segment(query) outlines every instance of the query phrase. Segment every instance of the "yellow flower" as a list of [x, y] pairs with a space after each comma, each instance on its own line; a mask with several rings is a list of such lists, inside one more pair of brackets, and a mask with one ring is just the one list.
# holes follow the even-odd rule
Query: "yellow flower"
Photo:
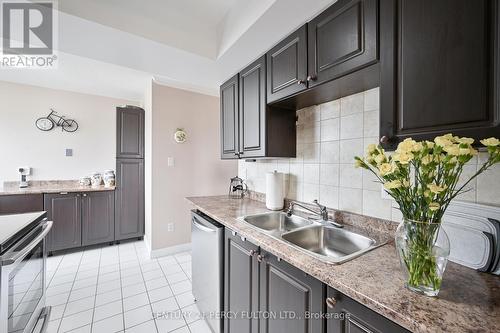
[[472, 145], [474, 143], [474, 139], [470, 138], [463, 137], [458, 139], [457, 138], [457, 142], [463, 144]]
[[435, 146], [434, 142], [429, 141], [425, 141], [426, 144], [428, 148], [433, 148]]
[[399, 152], [403, 153], [407, 152], [411, 152], [414, 148], [417, 143], [416, 141], [410, 138], [408, 138], [406, 139], [400, 143], [399, 143], [396, 151]]
[[356, 159], [355, 162], [355, 168], [358, 168], [362, 166], [363, 164], [363, 163], [360, 159]]
[[406, 179], [402, 181], [402, 186], [405, 187], [410, 187], [410, 185], [411, 185], [409, 180]]
[[386, 159], [385, 155], [381, 154], [380, 154], [376, 156], [375, 157], [374, 159], [377, 164], [378, 165], [379, 165], [385, 162], [386, 160]]
[[448, 162], [448, 164], [456, 164], [458, 161], [456, 157], [455, 156], [451, 158]]
[[367, 153], [370, 154], [371, 154], [377, 150], [377, 145], [375, 144], [369, 144], [367, 148]]
[[431, 163], [433, 160], [433, 159], [432, 155], [428, 155], [424, 156], [421, 160], [421, 161], [423, 165], [427, 165]]
[[393, 180], [393, 181], [388, 182], [384, 184], [384, 188], [388, 190], [396, 189], [401, 187], [402, 185], [401, 181], [397, 180]]
[[414, 152], [418, 152], [422, 151], [423, 147], [423, 144], [421, 142], [417, 142], [413, 145], [412, 150]]
[[379, 172], [381, 176], [385, 176], [390, 174], [394, 172], [396, 170], [396, 166], [393, 164], [388, 163], [384, 163], [379, 166]]
[[485, 146], [499, 146], [500, 144], [500, 140], [496, 138], [492, 137], [490, 138], [481, 140], [480, 142]]
[[366, 162], [371, 164], [374, 160], [373, 156], [367, 156], [366, 158]]
[[405, 152], [403, 153], [398, 153], [393, 156], [393, 160], [396, 161], [397, 161], [404, 165], [408, 164], [414, 157], [414, 155], [410, 152]]
[[444, 191], [448, 187], [444, 186], [440, 186], [435, 184], [430, 184], [427, 186], [430, 191], [435, 194], [438, 194]]
[[431, 202], [429, 205], [429, 210], [434, 211], [438, 210], [440, 208], [440, 204], [439, 204], [435, 202]]
[[434, 139], [435, 144], [444, 148], [445, 147], [447, 147], [453, 144], [453, 142], [448, 137], [444, 136], [439, 137], [439, 136]]
[[450, 155], [454, 156], [458, 156], [460, 153], [460, 146], [456, 144], [453, 144], [443, 147], [443, 150], [449, 154]]

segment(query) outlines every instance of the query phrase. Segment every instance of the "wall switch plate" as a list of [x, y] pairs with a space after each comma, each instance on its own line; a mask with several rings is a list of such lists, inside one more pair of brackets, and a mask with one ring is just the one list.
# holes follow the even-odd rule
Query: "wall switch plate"
[[172, 223], [168, 223], [167, 226], [167, 232], [173, 232], [174, 230], [174, 224]]
[[173, 167], [175, 165], [175, 161], [173, 157], [168, 157], [167, 160], [167, 166], [169, 167]]
[[66, 148], [65, 151], [65, 156], [69, 157], [73, 156], [73, 149], [70, 148]]

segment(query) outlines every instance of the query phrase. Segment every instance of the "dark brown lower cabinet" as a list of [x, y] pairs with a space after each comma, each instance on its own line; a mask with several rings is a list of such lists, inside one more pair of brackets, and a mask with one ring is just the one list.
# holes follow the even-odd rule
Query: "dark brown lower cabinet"
[[114, 228], [115, 224], [114, 203], [114, 191], [103, 191], [101, 192], [92, 192], [82, 194], [82, 245], [84, 246], [114, 241]]
[[225, 237], [225, 305], [224, 310], [227, 315], [224, 324], [224, 333], [380, 333], [409, 333], [409, 331], [325, 284], [288, 263], [265, 251], [226, 228]]
[[53, 221], [53, 226], [47, 237], [47, 251], [55, 251], [82, 246], [82, 239], [81, 234], [82, 230], [81, 225], [81, 218], [82, 214], [81, 207], [81, 193], [61, 193], [59, 194], [44, 194], [44, 207], [47, 212], [47, 216], [48, 220]]
[[323, 311], [324, 287], [321, 282], [284, 261], [281, 261], [271, 254], [261, 250], [260, 255], [261, 260], [260, 267], [260, 311], [266, 315], [261, 316], [260, 323], [260, 333], [267, 333], [282, 332], [291, 333], [310, 333], [323, 332], [323, 319], [314, 315], [320, 315]]
[[252, 313], [256, 313], [259, 309], [258, 298], [259, 300], [259, 265], [257, 257], [258, 253], [258, 247], [234, 234], [228, 228], [225, 233], [225, 295], [224, 300], [226, 313], [234, 314], [234, 319], [232, 315], [227, 317], [224, 324], [224, 333], [255, 333], [259, 332], [258, 323], [258, 319], [252, 318]]
[[120, 240], [144, 236], [144, 159], [117, 159], [116, 164], [116, 173], [117, 171], [115, 198], [116, 211], [115, 236], [115, 240]]
[[13, 214], [34, 212], [39, 211], [43, 211], [43, 194], [23, 194], [19, 195], [4, 195], [0, 196], [0, 215], [5, 214]]
[[386, 318], [380, 315], [363, 305], [355, 301], [332, 288], [328, 288], [327, 293], [327, 298], [329, 306], [327, 306], [327, 312], [331, 317], [326, 321], [327, 333], [343, 333], [347, 332], [356, 333], [409, 333], [409, 331]]

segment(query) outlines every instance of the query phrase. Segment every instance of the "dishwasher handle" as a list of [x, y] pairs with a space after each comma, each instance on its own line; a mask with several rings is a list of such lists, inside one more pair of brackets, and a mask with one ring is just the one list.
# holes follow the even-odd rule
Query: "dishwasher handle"
[[206, 232], [214, 233], [217, 232], [218, 227], [214, 225], [213, 224], [213, 228], [210, 227], [205, 224], [208, 224], [212, 226], [212, 224], [209, 222], [204, 223], [201, 221], [206, 221], [202, 217], [197, 214], [193, 212], [192, 217], [192, 225], [194, 226], [200, 230]]

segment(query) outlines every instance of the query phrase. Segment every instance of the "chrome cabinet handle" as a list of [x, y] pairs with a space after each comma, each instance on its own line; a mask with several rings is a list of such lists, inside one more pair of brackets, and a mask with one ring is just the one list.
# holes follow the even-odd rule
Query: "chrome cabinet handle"
[[83, 197], [87, 197], [87, 194], [83, 194]]
[[265, 255], [259, 254], [258, 253], [257, 258], [258, 262], [260, 263], [265, 259]]
[[306, 82], [316, 81], [317, 79], [317, 75], [312, 74], [314, 75], [309, 75], [306, 80], [308, 81]]
[[307, 82], [307, 80], [305, 80], [299, 79], [297, 82], [298, 85], [306, 84]]
[[385, 144], [389, 142], [389, 138], [386, 136], [382, 136], [380, 139], [380, 143]]
[[253, 257], [256, 253], [257, 255], [257, 251], [255, 250], [251, 250], [250, 252], [250, 256], [252, 256]]
[[328, 307], [329, 308], [334, 308], [337, 302], [335, 298], [331, 297], [327, 298], [326, 299], [326, 304]]

